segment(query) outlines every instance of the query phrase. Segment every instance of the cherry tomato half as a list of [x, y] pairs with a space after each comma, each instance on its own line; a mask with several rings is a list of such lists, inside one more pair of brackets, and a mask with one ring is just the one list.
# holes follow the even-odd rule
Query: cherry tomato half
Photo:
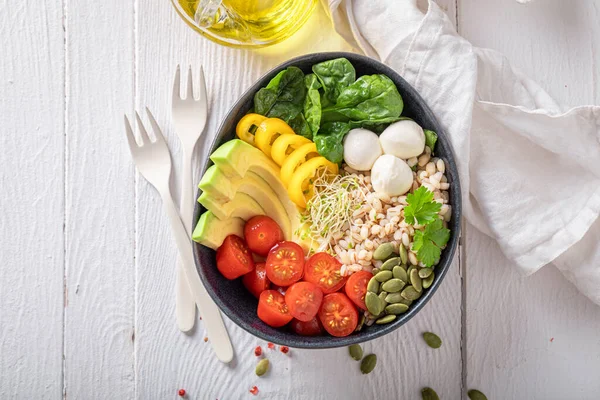
[[297, 334], [303, 336], [317, 336], [323, 334], [323, 329], [320, 320], [316, 317], [308, 321], [301, 321], [297, 319], [293, 319], [290, 325], [291, 329]]
[[301, 321], [309, 321], [317, 315], [319, 309], [324, 295], [317, 285], [309, 282], [297, 282], [289, 287], [285, 295], [285, 301], [288, 307], [290, 314], [295, 318]]
[[284, 236], [282, 231], [278, 224], [271, 218], [263, 215], [253, 217], [247, 221], [244, 227], [244, 236], [250, 250], [255, 253], [261, 256], [266, 256], [271, 248], [280, 241], [284, 240]]
[[347, 295], [354, 304], [363, 310], [367, 310], [365, 303], [365, 297], [367, 289], [367, 285], [369, 281], [373, 276], [372, 272], [364, 271], [356, 272], [349, 277], [345, 286], [345, 291]]
[[266, 268], [267, 276], [272, 283], [279, 286], [288, 286], [296, 282], [302, 278], [304, 267], [304, 254], [302, 248], [296, 243], [288, 241], [283, 241], [276, 245], [269, 251], [266, 262]]
[[318, 316], [323, 325], [324, 329], [333, 336], [342, 337], [350, 335], [355, 329], [358, 323], [358, 314], [355, 306], [345, 294], [341, 293], [331, 293], [324, 297]]
[[218, 249], [216, 255], [217, 268], [225, 278], [232, 280], [250, 272], [254, 269], [254, 262], [248, 248], [243, 239], [235, 235], [230, 235], [225, 238], [222, 244]]
[[268, 325], [276, 328], [281, 327], [291, 321], [292, 317], [290, 314], [283, 295], [274, 290], [265, 290], [260, 294], [257, 312], [259, 319], [266, 323]]
[[242, 281], [247, 290], [257, 298], [259, 298], [260, 294], [265, 290], [268, 290], [270, 286], [270, 282], [266, 275], [265, 262], [260, 262], [255, 264], [255, 270], [248, 273], [243, 276]]
[[346, 281], [345, 277], [341, 276], [340, 272], [341, 264], [337, 259], [326, 253], [320, 252], [310, 257], [306, 263], [304, 280], [315, 284], [320, 287], [324, 294], [332, 293], [337, 291], [342, 288]]

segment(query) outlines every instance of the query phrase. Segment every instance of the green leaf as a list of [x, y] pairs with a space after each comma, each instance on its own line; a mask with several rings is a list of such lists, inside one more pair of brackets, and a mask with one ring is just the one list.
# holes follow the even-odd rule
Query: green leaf
[[407, 195], [407, 205], [404, 210], [406, 223], [413, 224], [416, 222], [420, 225], [425, 225], [434, 221], [441, 209], [441, 204], [437, 202], [433, 201], [433, 193], [423, 186], [421, 186], [413, 193]]
[[339, 122], [324, 123], [320, 129], [318, 134], [314, 136], [313, 140], [316, 145], [318, 153], [334, 163], [340, 163], [343, 158], [343, 140], [346, 134], [349, 132], [350, 128], [348, 124]]
[[438, 136], [435, 131], [425, 129], [424, 131], [426, 142], [426, 146], [428, 146], [432, 151], [433, 153], [435, 145], [437, 141]]
[[271, 80], [267, 85], [266, 88], [269, 89], [277, 89], [278, 86], [282, 76], [286, 73], [287, 70], [282, 70], [273, 78]]
[[311, 132], [310, 140], [318, 132], [321, 122], [321, 105], [319, 89], [321, 85], [315, 74], [310, 74], [305, 77], [305, 85], [307, 89], [307, 93], [305, 98], [303, 111], [304, 117], [307, 122]]
[[416, 230], [413, 240], [412, 250], [416, 252], [418, 260], [422, 262], [425, 266], [431, 267], [439, 263], [442, 248], [446, 245], [450, 237], [450, 230], [443, 227], [443, 222], [439, 217], [436, 221], [426, 226], [424, 231]]
[[277, 74], [269, 83], [266, 88], [262, 88], [255, 94], [254, 101], [254, 108], [257, 113], [269, 117], [275, 117], [283, 119], [287, 122], [292, 118], [296, 117], [302, 110], [306, 93], [306, 88], [304, 84], [304, 74], [298, 67], [289, 67]]
[[312, 69], [324, 88], [324, 95], [327, 100], [321, 103], [325, 104], [328, 103], [335, 104], [340, 92], [355, 81], [356, 77], [356, 73], [354, 68], [350, 62], [344, 58], [338, 58], [313, 65]]
[[295, 117], [289, 120], [288, 123], [292, 129], [297, 134], [305, 137], [312, 140], [313, 134], [309, 124], [302, 113], [298, 113]]

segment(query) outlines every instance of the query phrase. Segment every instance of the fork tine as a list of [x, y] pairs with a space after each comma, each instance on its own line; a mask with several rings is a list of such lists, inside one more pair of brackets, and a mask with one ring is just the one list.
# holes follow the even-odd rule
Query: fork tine
[[179, 64], [177, 66], [176, 73], [173, 88], [173, 100], [178, 99], [181, 97], [180, 90], [180, 82], [181, 76], [180, 78], [181, 73]]
[[187, 90], [186, 99], [188, 100], [192, 100], [194, 99], [193, 88], [193, 77], [191, 65], [190, 64], [188, 71], [188, 79]]
[[150, 121], [156, 140], [156, 142], [160, 142], [165, 143], [164, 135], [163, 135], [161, 130], [153, 115], [149, 109], [150, 108], [146, 107], [146, 111]]
[[124, 115], [124, 119], [126, 131], [126, 134], [130, 149], [133, 155], [133, 152], [138, 146], [136, 139], [134, 134], [129, 120], [126, 115]]
[[200, 79], [199, 83], [200, 87], [199, 92], [199, 99], [202, 103], [203, 109], [204, 107], [204, 112], [206, 112], [207, 102], [207, 92], [205, 78], [203, 68], [201, 65], [200, 70]]
[[136, 118], [140, 132], [140, 135], [142, 139], [142, 145], [149, 144], [153, 143], [149, 136], [137, 111], [134, 113], [136, 114]]

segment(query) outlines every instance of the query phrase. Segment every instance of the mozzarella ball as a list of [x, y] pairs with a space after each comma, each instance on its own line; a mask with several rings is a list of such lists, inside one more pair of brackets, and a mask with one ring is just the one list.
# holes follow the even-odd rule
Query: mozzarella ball
[[379, 138], [384, 154], [389, 154], [402, 159], [408, 159], [412, 157], [416, 157], [423, 153], [425, 146], [425, 135], [423, 129], [415, 122], [411, 120], [402, 120], [388, 126], [381, 134]]
[[392, 155], [381, 155], [375, 162], [371, 171], [371, 182], [374, 190], [379, 193], [385, 194], [389, 196], [397, 196], [402, 195], [409, 191], [412, 186], [413, 180], [413, 172], [405, 161]]
[[367, 171], [371, 169], [376, 159], [383, 154], [378, 136], [373, 132], [366, 129], [358, 128], [349, 131], [344, 140], [343, 147], [344, 154], [343, 155], [346, 164], [357, 171]]

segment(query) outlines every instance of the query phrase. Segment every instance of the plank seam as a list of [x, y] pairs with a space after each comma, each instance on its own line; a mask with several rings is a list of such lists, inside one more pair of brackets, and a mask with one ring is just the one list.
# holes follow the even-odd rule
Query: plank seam
[[[137, 168], [134, 167], [134, 218], [134, 230], [133, 234], [134, 250], [133, 254], [134, 276], [134, 307], [132, 341], [133, 343], [133, 359], [134, 391], [134, 399], [138, 398], [137, 354], [138, 348], [138, 344], [135, 340], [138, 312], [138, 256], [137, 258], [138, 246], [137, 242], [138, 234], [138, 198], [138, 184], [139, 178]], [[138, 0], [134, 0], [133, 3], [133, 79], [133, 101], [132, 108], [134, 111], [137, 104], [137, 66], [138, 62], [137, 55], [137, 48], [138, 42], [137, 38], [138, 32]]]
[[68, 181], [68, 142], [67, 138], [68, 128], [68, 114], [69, 100], [68, 93], [69, 89], [68, 80], [69, 65], [68, 58], [68, 32], [67, 28], [68, 14], [68, 0], [62, 0], [62, 4], [63, 14], [62, 18], [63, 36], [64, 45], [63, 49], [64, 53], [63, 84], [63, 135], [63, 177], [64, 181], [63, 186], [63, 283], [62, 342], [62, 388], [63, 400], [67, 399], [66, 348], [66, 324], [68, 300], [67, 273], [67, 252], [68, 234], [66, 229], [68, 221], [67, 205]]

